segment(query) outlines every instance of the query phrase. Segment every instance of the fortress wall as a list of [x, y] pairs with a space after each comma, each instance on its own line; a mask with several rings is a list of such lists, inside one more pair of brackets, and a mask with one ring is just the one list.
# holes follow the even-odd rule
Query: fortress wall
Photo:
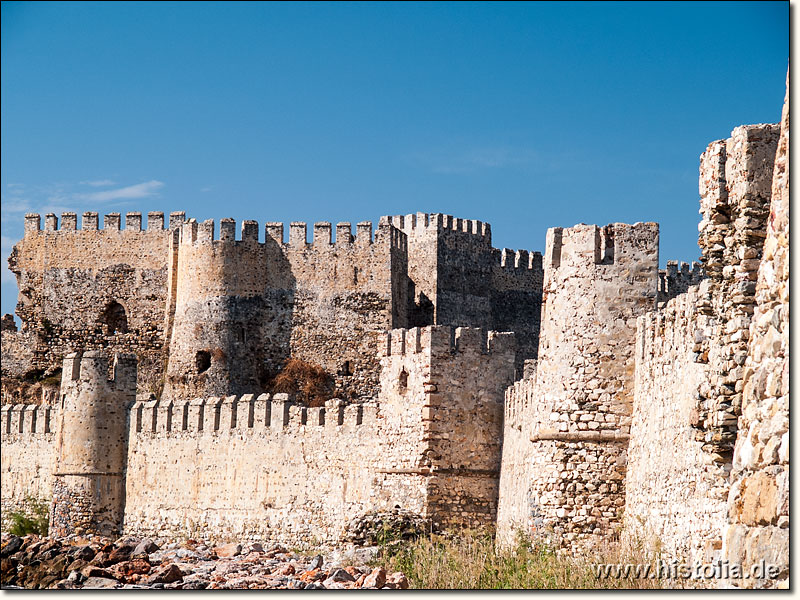
[[704, 277], [702, 266], [696, 262], [689, 263], [681, 262], [671, 260], [667, 261], [666, 270], [659, 270], [657, 303], [660, 308], [669, 300], [679, 295], [684, 293], [692, 286], [699, 284]]
[[422, 417], [431, 419], [430, 440], [432, 467], [441, 475], [431, 481], [430, 501], [439, 521], [446, 524], [478, 526], [494, 524], [496, 520], [502, 441], [503, 390], [513, 382], [516, 345], [514, 333], [501, 333], [474, 328], [457, 327], [453, 330], [445, 328], [432, 334], [430, 394], [428, 400], [430, 407]]
[[[9, 259], [10, 269], [17, 275], [19, 298], [16, 311], [22, 321], [22, 332], [38, 338], [31, 367], [39, 369], [57, 368], [63, 356], [75, 347], [104, 348], [113, 351], [137, 353], [142, 360], [140, 384], [146, 387], [160, 378], [162, 363], [164, 309], [167, 296], [167, 256], [170, 232], [163, 228], [163, 213], [149, 213], [147, 230], [141, 230], [141, 213], [126, 213], [124, 229], [120, 225], [120, 215], [116, 213], [105, 215], [103, 229], [99, 228], [97, 213], [88, 212], [83, 214], [81, 230], [77, 228], [77, 214], [62, 213], [60, 227], [56, 215], [46, 215], [43, 231], [39, 215], [31, 214], [25, 216], [25, 236], [15, 247]], [[128, 329], [110, 333], [106, 311], [115, 301], [124, 308]], [[184, 213], [173, 213], [173, 227]], [[22, 376], [25, 372], [12, 372], [12, 376]]]
[[495, 521], [499, 469], [502, 409], [502, 389], [513, 381], [514, 334], [488, 333], [478, 328], [432, 327], [390, 331], [381, 350], [382, 373], [381, 412], [391, 425], [383, 434], [386, 439], [417, 439], [421, 442], [414, 454], [398, 454], [397, 449], [405, 451], [400, 443], [391, 441], [383, 453], [390, 465], [390, 470], [399, 476], [421, 477], [426, 489], [425, 515], [440, 526], [457, 525], [489, 525]]
[[664, 307], [637, 318], [635, 400], [628, 451], [624, 529], [623, 535], [629, 547], [643, 546], [649, 552], [660, 551], [665, 560], [678, 559], [693, 564], [710, 563], [720, 558], [721, 534], [727, 513], [728, 469], [714, 462], [703, 448], [703, 435], [696, 430], [698, 419], [698, 388], [709, 376], [708, 363], [700, 362], [703, 339], [708, 336], [711, 325], [709, 317], [699, 314], [697, 306], [700, 290], [696, 286], [668, 301]]
[[189, 402], [159, 403], [136, 403], [132, 410], [126, 498], [125, 532], [143, 535], [197, 535], [220, 539], [231, 535], [240, 539], [272, 539], [305, 546], [338, 540], [350, 519], [371, 511], [391, 508], [394, 500], [410, 508], [422, 509], [421, 493], [407, 484], [408, 503], [376, 492], [385, 476], [377, 471], [379, 428], [374, 406], [342, 407], [331, 401], [323, 408], [307, 409], [289, 402], [281, 394], [198, 399]]
[[[378, 388], [377, 342], [379, 333], [406, 321], [406, 242], [404, 234], [387, 224], [380, 226], [373, 239], [372, 223], [359, 223], [355, 238], [347, 222], [336, 225], [337, 237], [333, 243], [330, 223], [315, 223], [313, 239], [309, 242], [306, 223], [291, 223], [288, 243], [284, 241], [283, 223], [266, 223], [264, 243], [258, 241], [258, 225], [253, 221], [243, 221], [241, 239], [236, 240], [234, 220], [224, 219], [220, 222], [220, 239], [215, 240], [214, 221], [184, 224], [178, 252], [176, 306], [170, 353], [168, 396], [185, 398], [224, 393], [252, 393], [264, 390], [290, 356], [320, 365], [334, 378], [337, 396], [363, 399], [376, 396]], [[196, 365], [199, 351], [210, 354], [210, 367], [204, 370]]]
[[755, 310], [750, 324], [748, 349], [742, 376], [742, 406], [732, 467], [731, 490], [728, 501], [729, 523], [724, 535], [724, 558], [748, 570], [761, 561], [776, 567], [778, 574], [777, 580], [731, 580], [732, 585], [747, 587], [788, 587], [789, 575], [789, 261], [789, 75], [771, 186], [771, 201], [766, 234], [755, 292]]
[[519, 250], [493, 250], [494, 258], [490, 296], [491, 312], [491, 328], [497, 331], [513, 331], [516, 335], [517, 349], [516, 364], [517, 378], [522, 378], [524, 361], [538, 357], [543, 278], [542, 253]]
[[438, 273], [436, 309], [436, 324], [491, 328], [491, 297], [492, 271], [494, 264], [491, 242], [491, 232], [488, 224], [479, 221], [456, 218], [443, 214], [437, 253]]
[[524, 360], [537, 357], [543, 271], [540, 253], [523, 250], [494, 249], [491, 245], [491, 230], [488, 223], [434, 213], [418, 213], [402, 216], [387, 217], [391, 223], [406, 234], [409, 246], [408, 256], [409, 298], [409, 326], [422, 326], [432, 324], [477, 327], [499, 331], [514, 331], [517, 336], [517, 370], [521, 374]]
[[[634, 340], [636, 317], [654, 307], [657, 289], [658, 227], [656, 223], [639, 223], [634, 225], [614, 224], [604, 227], [581, 225], [568, 229], [549, 229], [547, 238], [541, 338], [535, 379], [525, 379], [509, 398], [511, 405], [518, 405], [517, 393], [530, 394], [530, 404], [521, 413], [518, 406], [508, 408], [516, 412], [521, 435], [533, 444], [526, 451], [530, 467], [525, 494], [515, 482], [502, 481], [498, 514], [498, 536], [508, 541], [514, 527], [533, 527], [532, 536], [554, 536], [554, 542], [576, 552], [584, 544], [594, 544], [615, 531], [624, 502], [625, 452], [633, 402], [634, 364]], [[518, 464], [520, 451], [503, 448], [510, 464]]]
[[0, 455], [0, 496], [2, 496], [2, 523], [4, 531], [9, 524], [8, 515], [12, 511], [25, 510], [30, 498], [49, 503], [52, 493], [53, 473], [56, 451], [56, 430], [58, 415], [58, 409], [54, 407], [16, 404], [3, 406], [0, 410], [0, 438], [2, 442], [2, 451]]
[[318, 364], [334, 376], [336, 387], [335, 394], [344, 398], [362, 399], [375, 398], [379, 392], [379, 367], [377, 352], [381, 338], [386, 330], [407, 325], [408, 251], [406, 235], [386, 222], [380, 223], [373, 236], [372, 222], [359, 222], [355, 238], [346, 236], [347, 223], [338, 223], [336, 243], [328, 243], [327, 229], [316, 224], [312, 243], [304, 244], [305, 237], [300, 235], [297, 243], [290, 242], [284, 249], [295, 283], [290, 344], [292, 356]]
[[700, 158], [700, 206], [699, 243], [702, 253], [701, 260], [709, 282], [701, 287], [700, 311], [714, 319], [714, 326], [707, 342], [707, 355], [710, 377], [700, 388], [700, 422], [698, 426], [705, 436], [704, 448], [717, 463], [730, 465], [737, 434], [737, 419], [741, 413], [744, 366], [747, 354], [750, 325], [756, 302], [756, 283], [768, 222], [773, 170], [779, 135], [779, 125], [762, 124], [736, 127], [729, 139], [713, 142]]

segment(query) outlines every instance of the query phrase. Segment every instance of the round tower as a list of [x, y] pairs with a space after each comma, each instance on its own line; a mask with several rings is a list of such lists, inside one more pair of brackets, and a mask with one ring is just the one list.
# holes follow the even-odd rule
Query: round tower
[[623, 510], [626, 454], [634, 392], [636, 317], [655, 308], [658, 277], [658, 227], [657, 223], [613, 224], [603, 227], [582, 224], [568, 229], [556, 228], [548, 229], [544, 267], [544, 285], [538, 362], [534, 376], [516, 383], [506, 394], [507, 418], [511, 407], [514, 419], [505, 428], [516, 427], [525, 456], [519, 456], [519, 448], [504, 449], [498, 529], [501, 538], [510, 538], [513, 529], [521, 527], [535, 536], [554, 533], [557, 541], [574, 549], [587, 541], [594, 541], [612, 532]]
[[50, 528], [50, 535], [63, 536], [74, 533], [113, 536], [121, 531], [124, 516], [125, 472], [127, 455], [128, 407], [135, 400], [136, 388], [136, 359], [134, 355], [114, 355], [113, 375], [110, 380], [108, 359], [99, 351], [70, 354], [64, 359], [61, 388], [61, 403], [58, 420], [57, 449]]
[[270, 312], [265, 298], [268, 268], [265, 245], [258, 242], [258, 224], [253, 221], [242, 222], [242, 240], [235, 240], [235, 220], [223, 219], [220, 224], [220, 239], [214, 240], [214, 222], [210, 220], [199, 224], [193, 220], [184, 223], [173, 244], [176, 258], [170, 276], [173, 287], [169, 352], [164, 398], [188, 398], [262, 392], [264, 388], [264, 354], [270, 345], [262, 334], [262, 328], [277, 319]]

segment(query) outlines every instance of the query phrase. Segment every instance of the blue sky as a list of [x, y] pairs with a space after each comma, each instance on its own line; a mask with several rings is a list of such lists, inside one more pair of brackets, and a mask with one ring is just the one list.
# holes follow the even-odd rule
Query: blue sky
[[21, 233], [24, 212], [184, 210], [196, 219], [249, 218], [264, 221], [377, 221], [382, 214], [440, 212], [491, 222], [495, 246], [543, 251], [546, 228], [586, 223], [657, 221], [661, 223], [661, 259], [697, 260], [698, 158], [709, 142], [726, 137], [737, 124], [779, 121], [789, 52], [789, 6], [788, 2], [636, 3], [202, 3], [2, 2], [1, 67], [2, 313], [13, 312], [17, 288], [4, 262]]

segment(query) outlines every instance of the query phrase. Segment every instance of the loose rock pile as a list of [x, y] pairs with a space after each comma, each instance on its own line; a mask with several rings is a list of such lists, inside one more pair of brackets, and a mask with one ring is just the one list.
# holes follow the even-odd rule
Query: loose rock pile
[[410, 583], [402, 572], [388, 572], [382, 567], [343, 565], [344, 562], [363, 561], [377, 553], [368, 549], [350, 553], [350, 560], [340, 552], [333, 552], [327, 559], [321, 555], [310, 557], [291, 552], [278, 544], [265, 548], [259, 543], [232, 543], [218, 545], [192, 540], [159, 544], [152, 540], [127, 536], [114, 541], [102, 538], [41, 538], [35, 534], [22, 537], [2, 534], [0, 577], [4, 589], [24, 588], [45, 589], [339, 589], [407, 589]]

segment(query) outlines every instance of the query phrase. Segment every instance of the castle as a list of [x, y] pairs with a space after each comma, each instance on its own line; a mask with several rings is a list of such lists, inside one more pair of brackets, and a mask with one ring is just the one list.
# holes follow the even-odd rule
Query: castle
[[[375, 232], [370, 222], [336, 224], [316, 223], [309, 243], [306, 223], [291, 223], [287, 242], [281, 223], [243, 222], [238, 237], [234, 220], [196, 222], [180, 213], [149, 213], [144, 230], [141, 213], [107, 214], [100, 229], [98, 213], [60, 215], [25, 215], [25, 234], [8, 261], [19, 282], [19, 332], [10, 317], [3, 318], [2, 516], [32, 497], [52, 499], [51, 531], [58, 534], [232, 535], [310, 545], [345, 539], [349, 524], [368, 514], [401, 509], [423, 517], [436, 527], [495, 525], [499, 544], [510, 544], [518, 530], [575, 552], [620, 537], [659, 544], [667, 555], [704, 564], [724, 558], [748, 568], [762, 559], [777, 570], [771, 580], [730, 580], [736, 586], [774, 586], [788, 583], [788, 193], [788, 86], [781, 125], [738, 126], [730, 139], [711, 143], [700, 159], [701, 265], [669, 264], [659, 272], [658, 224], [652, 222], [548, 229], [544, 253], [493, 248], [489, 223], [435, 214], [382, 217]], [[314, 363], [329, 374], [333, 391], [322, 407], [269, 389], [290, 357]], [[62, 369], [59, 395], [36, 404], [15, 395], [7, 381], [55, 373]]]

